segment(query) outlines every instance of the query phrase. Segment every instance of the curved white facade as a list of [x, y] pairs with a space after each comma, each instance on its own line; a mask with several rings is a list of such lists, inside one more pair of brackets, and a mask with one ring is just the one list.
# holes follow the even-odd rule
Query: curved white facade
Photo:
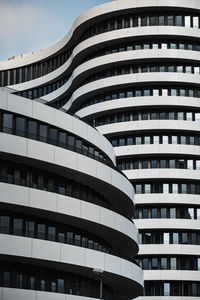
[[[19, 163], [23, 164], [27, 161], [29, 175], [32, 161], [45, 171], [51, 166], [62, 182], [62, 176], [70, 176], [73, 181], [79, 176], [80, 181], [109, 197], [113, 205], [113, 212], [107, 201], [104, 206], [77, 198], [76, 194], [59, 195], [46, 190], [34, 190], [29, 186], [6, 188], [5, 182], [2, 183], [2, 202], [9, 206], [16, 205], [26, 206], [33, 211], [43, 211], [45, 216], [49, 213], [58, 223], [60, 216], [63, 223], [69, 215], [74, 226], [79, 219], [84, 228], [109, 241], [112, 235], [113, 246], [127, 255], [137, 255], [137, 231], [134, 224], [130, 222], [133, 210], [133, 185], [135, 189], [135, 222], [139, 229], [140, 250], [137, 259], [144, 272], [145, 287], [142, 299], [196, 299], [200, 297], [200, 257], [199, 253], [200, 237], [200, 205], [199, 201], [200, 189], [200, 19], [200, 3], [195, 0], [186, 1], [162, 0], [118, 0], [96, 7], [81, 15], [75, 22], [70, 32], [58, 43], [45, 50], [0, 63], [0, 86], [9, 88], [1, 95], [0, 109], [13, 115], [13, 126], [17, 126], [17, 114], [28, 117], [25, 126], [29, 126], [31, 119], [37, 120], [36, 128], [46, 125], [53, 138], [44, 139], [31, 133], [22, 134], [17, 128], [11, 130], [9, 126], [0, 133], [1, 140], [0, 151], [6, 156], [19, 158]], [[139, 297], [141, 283], [137, 267], [127, 264], [128, 275], [118, 270], [118, 262], [113, 259], [115, 271], [109, 269], [108, 273], [121, 276], [123, 283], [134, 282]], [[63, 131], [69, 131], [76, 136], [73, 149], [70, 145], [64, 146], [58, 137], [65, 136]], [[108, 141], [98, 133], [105, 135], [114, 147], [118, 166], [131, 181], [132, 186], [115, 167], [115, 155]], [[83, 120], [84, 123], [67, 115], [67, 112]], [[16, 204], [13, 203], [12, 196], [13, 192], [16, 196]], [[41, 297], [38, 290], [32, 297]], [[52, 182], [51, 176], [45, 172], [47, 179]], [[5, 286], [1, 294], [6, 295], [7, 291]], [[86, 125], [85, 123], [96, 127], [97, 131]], [[127, 291], [127, 297], [136, 296]], [[20, 189], [26, 197], [20, 197]], [[129, 276], [131, 272], [136, 274], [134, 278]], [[66, 205], [65, 196], [71, 205]], [[99, 258], [102, 266], [106, 262]], [[19, 173], [17, 164], [15, 174]], [[34, 197], [41, 200], [35, 202]], [[88, 268], [92, 268], [89, 260]], [[57, 136], [55, 141], [55, 128]]]
[[116, 160], [113, 148], [106, 138], [96, 130], [80, 120], [65, 113], [37, 102], [13, 95], [2, 89], [0, 93], [1, 102], [0, 107], [1, 122], [0, 137], [1, 142], [0, 193], [0, 270], [1, 300], [20, 299], [80, 299], [98, 299], [100, 291], [100, 277], [94, 273], [92, 269], [99, 269], [103, 271], [103, 298], [108, 299], [131, 299], [142, 294], [143, 284], [143, 275], [142, 270], [133, 258], [138, 252], [138, 231], [132, 220], [132, 214], [134, 207], [134, 190], [130, 182], [116, 167]]

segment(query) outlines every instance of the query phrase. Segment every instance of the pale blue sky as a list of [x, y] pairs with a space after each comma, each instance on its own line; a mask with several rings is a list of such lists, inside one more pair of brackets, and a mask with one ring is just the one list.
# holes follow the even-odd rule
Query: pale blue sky
[[86, 10], [95, 6], [111, 1], [112, 0], [0, 0], [0, 61], [5, 60], [14, 55], [25, 53], [46, 48], [59, 40], [67, 33], [76, 17]]

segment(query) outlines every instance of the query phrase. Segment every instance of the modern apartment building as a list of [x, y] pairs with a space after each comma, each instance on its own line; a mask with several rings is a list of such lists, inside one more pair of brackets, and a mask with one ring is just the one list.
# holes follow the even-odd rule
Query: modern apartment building
[[[140, 247], [137, 261], [144, 270], [145, 290], [142, 300], [168, 299], [173, 300], [199, 299], [200, 293], [200, 132], [200, 0], [118, 0], [96, 7], [81, 15], [75, 22], [70, 32], [59, 42], [46, 50], [20, 57], [14, 57], [7, 62], [0, 63], [1, 77], [1, 86], [9, 86], [8, 97], [15, 97], [16, 101], [24, 101], [24, 106], [35, 105], [70, 118], [66, 113], [77, 116], [107, 137], [114, 147], [117, 158], [117, 165], [130, 180], [135, 188], [135, 198], [136, 206], [134, 223], [138, 226]], [[119, 179], [114, 184], [116, 189], [111, 198], [111, 203], [116, 204], [120, 210], [125, 210], [131, 218], [133, 208], [128, 200], [126, 206], [126, 192]], [[125, 252], [129, 255], [135, 255], [137, 251], [135, 243], [126, 244], [118, 235], [116, 249]], [[132, 287], [136, 286], [136, 295], [140, 293], [141, 281], [137, 272], [141, 271], [132, 263], [133, 269], [125, 268], [132, 276]], [[74, 146], [90, 156], [90, 146], [78, 141]], [[105, 160], [107, 154], [99, 137], [97, 146], [101, 160]], [[104, 190], [104, 185], [96, 185], [97, 178], [90, 186], [94, 187], [105, 196], [110, 188]], [[101, 182], [105, 181], [110, 172], [101, 170]], [[115, 295], [116, 284], [121, 292], [119, 282], [111, 275]], [[87, 143], [93, 142], [92, 134], [84, 138]], [[105, 231], [94, 229], [95, 233], [104, 235]], [[86, 174], [90, 168], [89, 162], [84, 169]], [[45, 113], [40, 116], [40, 121], [47, 117]], [[132, 296], [128, 288], [126, 297]], [[83, 130], [80, 125], [78, 136]], [[107, 236], [109, 242], [113, 236]], [[9, 105], [5, 105], [5, 109], [9, 109]], [[120, 223], [115, 221], [116, 227]]]

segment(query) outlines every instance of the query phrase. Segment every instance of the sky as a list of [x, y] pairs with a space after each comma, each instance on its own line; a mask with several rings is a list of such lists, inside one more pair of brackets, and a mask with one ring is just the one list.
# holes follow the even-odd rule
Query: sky
[[69, 30], [75, 18], [79, 16], [84, 11], [95, 6], [114, 0], [0, 0], [0, 61], [6, 60], [12, 56], [38, 50], [44, 49], [60, 40]]

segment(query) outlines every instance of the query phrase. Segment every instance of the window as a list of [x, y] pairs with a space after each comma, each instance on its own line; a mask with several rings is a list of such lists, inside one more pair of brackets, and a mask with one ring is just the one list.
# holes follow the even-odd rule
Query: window
[[151, 168], [157, 168], [157, 160], [151, 160]]
[[[133, 145], [133, 138], [129, 137], [128, 139], [127, 137], [127, 145]], [[117, 145], [116, 144], [116, 146], [117, 146]]]
[[158, 25], [160, 26], [164, 26], [165, 25], [164, 22], [164, 16], [159, 16], [158, 19]]
[[169, 244], [170, 239], [168, 238], [170, 238], [169, 233], [164, 233], [163, 236], [163, 243], [165, 244]]
[[[171, 96], [177, 96], [177, 91], [178, 90], [174, 89], [169, 90], [171, 91]], [[178, 72], [178, 69], [177, 70]]]
[[163, 193], [168, 194], [169, 192], [169, 184], [163, 184]]
[[29, 281], [29, 287], [30, 289], [35, 290], [36, 286], [36, 280], [34, 276], [30, 276]]
[[185, 27], [191, 27], [191, 17], [189, 16], [185, 16]]
[[40, 281], [40, 290], [42, 291], [46, 291], [46, 280], [42, 279]]
[[3, 274], [3, 286], [6, 287], [10, 287], [11, 283], [11, 276], [10, 272], [6, 271], [4, 271]]
[[172, 270], [176, 270], [176, 257], [171, 257], [170, 260], [170, 269]]
[[56, 239], [56, 228], [51, 226], [48, 226], [48, 240], [53, 241], [57, 240]]
[[45, 125], [40, 125], [39, 128], [39, 140], [45, 142], [47, 142], [47, 126]]
[[144, 144], [150, 144], [150, 136], [145, 136], [144, 139]]
[[162, 96], [168, 96], [168, 89], [162, 89]]
[[146, 193], [144, 194], [151, 193], [151, 185], [149, 184], [145, 184], [144, 186], [145, 192]]
[[49, 131], [49, 135], [50, 143], [53, 143], [51, 144], [56, 145], [57, 137], [57, 129], [53, 128], [50, 128]]
[[147, 26], [147, 17], [145, 16], [143, 17], [141, 17], [141, 26]]
[[179, 242], [179, 234], [175, 232], [174, 234], [173, 232], [172, 239], [173, 237], [172, 242], [174, 244], [178, 244]]
[[181, 192], [182, 194], [186, 194], [187, 192], [187, 184], [181, 184]]
[[13, 123], [13, 115], [5, 113], [3, 115], [3, 132], [8, 133], [12, 133]]
[[193, 296], [197, 296], [197, 284], [196, 283], [192, 283], [191, 288], [192, 286], [191, 292], [192, 297]]
[[148, 270], [149, 269], [148, 258], [143, 258], [142, 261], [142, 269], [144, 270]]
[[142, 208], [142, 218], [148, 218], [148, 209], [144, 208], [143, 210]]
[[186, 115], [186, 120], [188, 121], [192, 121], [193, 119], [192, 113], [191, 112], [187, 112]]
[[174, 184], [173, 182], [172, 187], [172, 193], [177, 194], [178, 192], [178, 184]]
[[159, 144], [159, 136], [153, 136], [153, 144]]
[[160, 168], [166, 168], [167, 166], [167, 161], [165, 160], [160, 160]]
[[51, 292], [56, 292], [56, 283], [57, 282], [53, 281], [51, 282], [50, 283], [50, 288]]
[[167, 25], [169, 26], [173, 26], [174, 24], [174, 19], [173, 21], [174, 17], [172, 16], [167, 16]]
[[152, 234], [147, 232], [148, 233], [144, 233], [144, 244], [150, 244], [152, 239]]
[[172, 141], [172, 144], [177, 144], [178, 143], [178, 139], [177, 136], [173, 136], [171, 137]]
[[17, 277], [17, 288], [18, 288], [22, 289], [23, 287], [23, 274], [19, 274], [18, 272]]
[[154, 218], [158, 218], [158, 209], [156, 208], [152, 208], [151, 211], [151, 217]]
[[167, 258], [165, 257], [166, 258], [161, 258], [161, 268], [162, 270], [166, 270], [167, 268]]
[[149, 21], [149, 25], [151, 26], [155, 26], [156, 24], [156, 17], [154, 16], [150, 16]]
[[154, 270], [158, 269], [158, 258], [152, 258], [152, 270]]
[[159, 90], [157, 89], [153, 89], [153, 96], [159, 96]]
[[16, 131], [17, 135], [24, 136], [25, 134], [25, 118], [17, 117], [16, 118]]
[[8, 216], [0, 216], [0, 232], [2, 233], [9, 234], [10, 230], [10, 217]]
[[170, 283], [164, 283], [164, 296], [170, 296]]
[[161, 120], [165, 120], [166, 118], [166, 113], [164, 112], [160, 112], [159, 115], [159, 119]]
[[33, 121], [28, 121], [28, 137], [32, 139], [36, 139], [37, 137], [37, 122]]
[[198, 17], [194, 16], [193, 19], [193, 27], [195, 28], [199, 28], [199, 22]]
[[200, 258], [197, 258], [197, 270], [200, 271]]
[[174, 218], [172, 219], [176, 218], [176, 208], [170, 208], [169, 212], [170, 214], [170, 218]]
[[64, 293], [64, 280], [62, 279], [58, 279], [57, 282], [57, 289], [58, 293]]
[[148, 168], [148, 161], [147, 160], [143, 160], [142, 163], [142, 167], [143, 169]]
[[197, 220], [200, 220], [200, 208], [197, 208]]
[[144, 89], [144, 96], [150, 96], [151, 95], [151, 91], [148, 89]]
[[[193, 160], [187, 160], [187, 169], [191, 169], [190, 170], [194, 169], [193, 164]], [[196, 166], [197, 168], [197, 163]]]
[[182, 244], [188, 244], [188, 234], [186, 233], [182, 233]]
[[169, 142], [169, 137], [167, 136], [162, 136], [163, 144], [168, 144]]
[[197, 234], [196, 233], [192, 233], [191, 235], [191, 239], [190, 243], [194, 245], [197, 244]]
[[183, 26], [183, 19], [181, 15], [177, 15], [176, 17], [175, 15], [175, 25], [178, 26]]
[[40, 239], [45, 239], [45, 237], [46, 225], [44, 224], [37, 224], [37, 238]]
[[156, 114], [157, 115], [156, 113], [151, 113], [150, 116], [151, 121], [152, 120], [156, 120], [157, 118]]
[[142, 192], [142, 185], [140, 184], [136, 184], [136, 194], [141, 194]]
[[175, 169], [174, 168], [176, 167], [176, 163], [175, 159], [170, 159], [169, 162], [169, 168]]
[[142, 144], [142, 138], [140, 137], [136, 137], [136, 138], [135, 142], [136, 140], [136, 145]]
[[185, 168], [185, 161], [181, 159], [178, 159], [177, 163], [178, 161], [178, 168], [183, 169]]
[[167, 218], [167, 209], [165, 208], [161, 208], [161, 218]]
[[120, 138], [119, 141], [119, 146], [124, 146], [125, 144], [125, 138]]
[[13, 234], [16, 235], [22, 236], [23, 234], [23, 221], [22, 219], [14, 218], [13, 221]]
[[180, 144], [186, 144], [187, 142], [186, 136], [181, 136], [180, 139]]
[[34, 230], [35, 226], [35, 222], [31, 221], [26, 221], [26, 236], [28, 237], [32, 237], [33, 239], [34, 235], [35, 229]]
[[144, 44], [143, 47], [145, 49], [150, 49], [150, 44]]

